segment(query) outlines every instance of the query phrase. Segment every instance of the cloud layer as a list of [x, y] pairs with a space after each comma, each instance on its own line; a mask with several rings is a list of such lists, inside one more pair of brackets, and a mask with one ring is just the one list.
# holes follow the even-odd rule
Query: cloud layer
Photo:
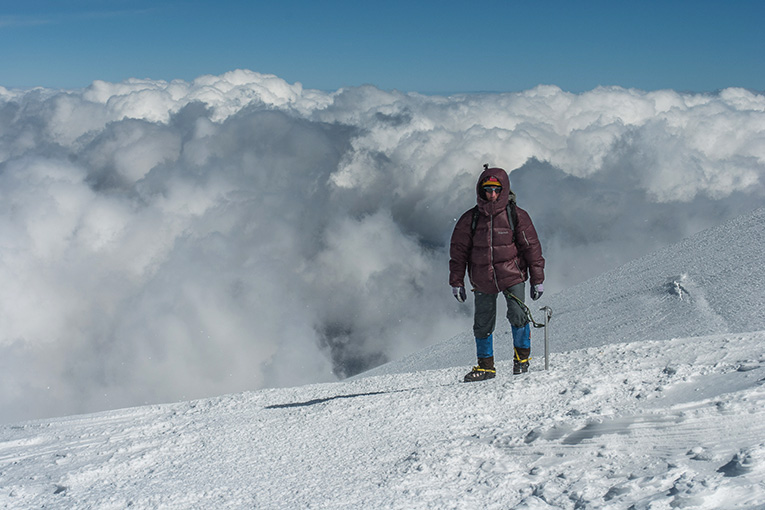
[[0, 90], [0, 342], [0, 421], [7, 421], [341, 378], [452, 336], [471, 327], [470, 307], [457, 305], [447, 286], [448, 241], [455, 218], [474, 204], [474, 182], [484, 162], [507, 168], [520, 204], [532, 214], [548, 260], [548, 292], [553, 292], [762, 204], [765, 192], [765, 95], [730, 88], [711, 96], [605, 88], [574, 95], [548, 85], [519, 93], [440, 97], [385, 91], [369, 86], [323, 93], [250, 71], [235, 71], [219, 76], [203, 76], [191, 82], [135, 80], [119, 83], [96, 82], [85, 90]]

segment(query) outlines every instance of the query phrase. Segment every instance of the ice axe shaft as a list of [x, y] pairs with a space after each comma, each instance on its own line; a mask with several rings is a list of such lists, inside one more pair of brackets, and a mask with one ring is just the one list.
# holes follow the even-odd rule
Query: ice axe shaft
[[545, 312], [544, 327], [544, 348], [545, 366], [545, 370], [549, 370], [549, 334], [548, 330], [549, 322], [552, 316], [552, 310], [549, 306], [545, 306], [539, 309]]

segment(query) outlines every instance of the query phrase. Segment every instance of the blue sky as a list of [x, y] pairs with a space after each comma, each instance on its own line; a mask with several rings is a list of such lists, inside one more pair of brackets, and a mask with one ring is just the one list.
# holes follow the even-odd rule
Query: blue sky
[[78, 0], [0, 0], [0, 85], [9, 88], [80, 88], [98, 79], [116, 82], [132, 77], [191, 80], [203, 74], [220, 74], [238, 68], [273, 74], [306, 87], [329, 90], [369, 83], [384, 89], [433, 93], [524, 90], [540, 84], [553, 84], [571, 92], [582, 92], [602, 85], [701, 92], [736, 86], [761, 91], [765, 89], [765, 39], [760, 28], [765, 17], [765, 2], [757, 0], [705, 1], [499, 1], [479, 0], [474, 2], [393, 0], [374, 3], [340, 0], [324, 1]]

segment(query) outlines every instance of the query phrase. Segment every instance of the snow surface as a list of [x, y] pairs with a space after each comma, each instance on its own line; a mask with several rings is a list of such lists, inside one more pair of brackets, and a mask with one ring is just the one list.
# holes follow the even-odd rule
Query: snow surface
[[[765, 509], [765, 328], [763, 314], [765, 209], [761, 209], [540, 302], [553, 307], [551, 370], [543, 371], [537, 330], [531, 373], [513, 377], [508, 354], [499, 358], [497, 379], [470, 385], [458, 382], [473, 362], [472, 339], [466, 334], [350, 381], [250, 392], [188, 402], [134, 408], [0, 426], [0, 508], [360, 508], [693, 509]], [[509, 350], [506, 332], [497, 338], [496, 351]]]

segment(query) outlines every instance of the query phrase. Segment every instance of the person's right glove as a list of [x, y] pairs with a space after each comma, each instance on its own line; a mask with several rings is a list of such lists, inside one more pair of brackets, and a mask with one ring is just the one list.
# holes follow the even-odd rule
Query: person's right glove
[[452, 287], [453, 294], [457, 300], [461, 303], [465, 302], [467, 297], [465, 288], [464, 286], [462, 287]]
[[538, 300], [542, 295], [544, 290], [543, 285], [544, 284], [538, 284], [533, 286], [530, 290], [530, 293], [532, 300]]

